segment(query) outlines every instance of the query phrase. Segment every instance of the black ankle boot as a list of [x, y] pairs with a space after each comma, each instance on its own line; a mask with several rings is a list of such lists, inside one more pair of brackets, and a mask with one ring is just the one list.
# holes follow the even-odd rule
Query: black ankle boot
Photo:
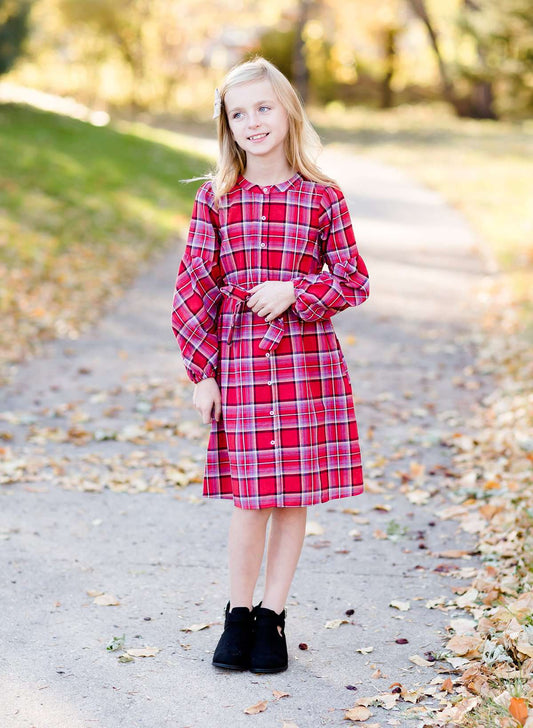
[[[255, 619], [250, 656], [250, 671], [254, 673], [272, 673], [284, 671], [288, 666], [288, 657], [286, 639], [284, 630], [286, 613], [285, 608], [280, 614], [259, 605], [254, 608]], [[281, 635], [277, 627], [281, 627]]]
[[253, 618], [253, 613], [246, 607], [235, 607], [229, 611], [230, 604], [228, 601], [225, 611], [225, 618], [224, 631], [218, 643], [213, 656], [212, 664], [218, 667], [236, 670], [248, 670]]

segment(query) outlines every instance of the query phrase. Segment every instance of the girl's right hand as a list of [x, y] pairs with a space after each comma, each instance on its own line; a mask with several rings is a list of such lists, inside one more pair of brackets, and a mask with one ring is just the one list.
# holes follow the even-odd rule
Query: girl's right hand
[[221, 396], [219, 386], [214, 377], [210, 377], [195, 383], [193, 398], [193, 403], [195, 407], [201, 414], [203, 423], [206, 424], [210, 423], [214, 407], [214, 417], [217, 422], [220, 418], [221, 412]]

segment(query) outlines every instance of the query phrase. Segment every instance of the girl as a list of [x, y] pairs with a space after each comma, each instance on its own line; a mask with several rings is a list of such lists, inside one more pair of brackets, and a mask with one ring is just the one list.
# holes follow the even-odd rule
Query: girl
[[[307, 506], [363, 493], [363, 479], [351, 383], [347, 365], [330, 318], [337, 312], [364, 302], [369, 293], [367, 268], [358, 253], [346, 200], [335, 181], [323, 175], [310, 156], [310, 147], [321, 144], [292, 85], [277, 68], [261, 56], [233, 67], [216, 93], [214, 118], [218, 119], [219, 158], [216, 172], [197, 190], [186, 248], [178, 272], [171, 321], [190, 381], [195, 383], [193, 402], [206, 424], [211, 421], [203, 488], [203, 496], [234, 500], [229, 533], [229, 600], [226, 606], [224, 630], [213, 656], [214, 666], [262, 673], [286, 670], [288, 663], [285, 633], [286, 601], [304, 540]], [[268, 541], [264, 597], [254, 608], [253, 593], [262, 563], [268, 518], [272, 518]]]

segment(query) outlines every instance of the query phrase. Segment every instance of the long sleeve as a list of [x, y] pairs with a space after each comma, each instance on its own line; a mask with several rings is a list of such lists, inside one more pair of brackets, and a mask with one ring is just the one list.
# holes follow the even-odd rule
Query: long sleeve
[[217, 316], [222, 295], [220, 288], [222, 278], [219, 263], [219, 237], [217, 229], [217, 215], [212, 206], [214, 196], [209, 182], [205, 182], [197, 191], [192, 212], [186, 248], [179, 266], [173, 299], [172, 316], [172, 328], [177, 340], [189, 379], [193, 382], [215, 376], [218, 360]]
[[347, 203], [341, 190], [336, 187], [327, 186], [321, 202], [322, 210], [319, 217], [320, 237], [324, 258], [330, 271], [303, 275], [292, 279], [296, 300], [291, 306], [295, 313], [304, 321], [313, 321], [329, 318], [350, 306], [355, 306], [364, 302], [369, 296], [369, 280], [367, 268], [358, 251]]

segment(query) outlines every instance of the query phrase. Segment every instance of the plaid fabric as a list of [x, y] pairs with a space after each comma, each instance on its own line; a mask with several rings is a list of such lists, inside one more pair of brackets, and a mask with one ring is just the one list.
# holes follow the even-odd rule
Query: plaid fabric
[[[214, 195], [209, 180], [197, 190], [186, 248], [179, 266], [172, 311], [172, 325], [189, 378], [194, 382], [213, 375], [221, 388], [222, 416], [218, 422], [212, 417], [204, 475], [205, 497], [232, 498], [236, 506], [247, 509], [281, 506], [306, 506], [363, 493], [363, 477], [351, 382], [344, 355], [330, 319], [337, 312], [364, 302], [369, 294], [367, 269], [358, 252], [346, 200], [338, 188], [309, 181], [298, 173], [281, 184], [261, 188], [240, 175], [234, 188], [222, 197], [218, 211], [213, 206]], [[294, 281], [296, 301], [270, 324], [247, 307], [248, 289], [265, 280]]]

